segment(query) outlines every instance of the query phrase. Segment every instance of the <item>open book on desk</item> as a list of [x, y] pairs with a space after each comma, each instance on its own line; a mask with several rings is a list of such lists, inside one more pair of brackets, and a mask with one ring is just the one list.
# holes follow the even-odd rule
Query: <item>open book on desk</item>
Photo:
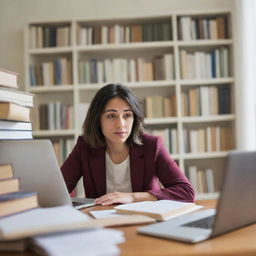
[[134, 203], [119, 205], [114, 208], [115, 209], [117, 213], [126, 213], [142, 215], [149, 216], [147, 217], [153, 218], [159, 221], [164, 221], [178, 216], [198, 209], [202, 207], [202, 206], [197, 205], [194, 203], [183, 202], [170, 200], [160, 200], [156, 201], [146, 201]]

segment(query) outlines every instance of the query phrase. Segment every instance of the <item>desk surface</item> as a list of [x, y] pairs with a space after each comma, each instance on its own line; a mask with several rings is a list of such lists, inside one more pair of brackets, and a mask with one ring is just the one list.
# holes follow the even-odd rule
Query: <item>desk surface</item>
[[[141, 235], [136, 232], [138, 225], [134, 226], [126, 226], [115, 228], [124, 232], [126, 240], [125, 242], [119, 245], [121, 252], [121, 256], [154, 256], [158, 255], [165, 256], [187, 256], [194, 255], [198, 256], [203, 255], [203, 256], [210, 255], [228, 255], [232, 256], [239, 255], [256, 255], [256, 224], [237, 230], [220, 236], [194, 245], [157, 238]], [[9, 256], [34, 256], [34, 253], [27, 251], [23, 253], [0, 253], [0, 255]], [[198, 201], [197, 203], [210, 208], [215, 207], [215, 201], [209, 200], [205, 201]], [[98, 206], [93, 208], [93, 209], [97, 210], [102, 208]], [[83, 211], [85, 212], [92, 209], [91, 208]]]

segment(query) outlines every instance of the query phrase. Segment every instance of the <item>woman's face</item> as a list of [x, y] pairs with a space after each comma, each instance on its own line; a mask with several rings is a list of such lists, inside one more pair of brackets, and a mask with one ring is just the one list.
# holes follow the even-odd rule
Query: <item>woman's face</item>
[[124, 143], [130, 135], [133, 126], [134, 116], [131, 108], [128, 103], [124, 100], [117, 97], [110, 100], [106, 105], [101, 116], [100, 120], [102, 132], [104, 136], [107, 144], [117, 144]]

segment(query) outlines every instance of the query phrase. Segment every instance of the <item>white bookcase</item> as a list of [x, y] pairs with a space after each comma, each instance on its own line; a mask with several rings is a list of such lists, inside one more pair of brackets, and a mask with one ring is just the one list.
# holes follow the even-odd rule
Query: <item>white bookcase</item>
[[[191, 165], [202, 171], [196, 178], [201, 180], [197, 186], [198, 198], [213, 198], [217, 196], [222, 180], [226, 157], [229, 150], [235, 148], [235, 123], [234, 98], [235, 82], [233, 70], [233, 48], [231, 11], [227, 10], [223, 11], [188, 13], [173, 13], [168, 16], [157, 16], [109, 20], [78, 20], [31, 23], [26, 27], [25, 36], [25, 46], [26, 90], [36, 95], [35, 102], [38, 111], [39, 104], [46, 104], [50, 102], [59, 101], [53, 108], [59, 108], [59, 104], [70, 105], [69, 115], [71, 122], [65, 129], [59, 129], [57, 124], [53, 129], [39, 130], [39, 112], [35, 113], [32, 118], [34, 123], [34, 137], [38, 138], [65, 139], [72, 139], [74, 144], [76, 139], [81, 133], [81, 126], [82, 120], [81, 103], [89, 103], [97, 90], [109, 82], [120, 82], [131, 88], [141, 100], [151, 96], [166, 96], [175, 95], [175, 115], [145, 118], [146, 128], [150, 130], [162, 130], [173, 136], [168, 145], [176, 141], [176, 152], [169, 151], [181, 168], [189, 176], [192, 172], [188, 170]], [[148, 75], [156, 77], [155, 72], [163, 72], [155, 62], [155, 56], [164, 56], [170, 54], [173, 62], [165, 65], [173, 69], [173, 74], [166, 79], [156, 80], [149, 79]], [[63, 65], [60, 70], [68, 68], [70, 72], [69, 77], [59, 77], [55, 74], [55, 79], [59, 84], [54, 86], [49, 79], [49, 74], [59, 72], [57, 65]], [[149, 31], [155, 32], [155, 40], [160, 33], [161, 41], [136, 41], [136, 36], [140, 35], [148, 40], [152, 39]], [[209, 193], [206, 183], [214, 181], [215, 190]], [[164, 40], [162, 30], [169, 28], [170, 34], [168, 40]], [[57, 35], [57, 46], [46, 47], [50, 44], [55, 45], [55, 40], [45, 39], [51, 35]], [[213, 179], [206, 176], [206, 169], [212, 169]], [[48, 67], [44, 67], [43, 63], [50, 63], [55, 67], [55, 72]], [[202, 34], [211, 38], [196, 39], [194, 37]], [[94, 32], [96, 43], [85, 44], [84, 42], [91, 42]], [[195, 107], [199, 112], [195, 115], [190, 111]], [[140, 66], [138, 58], [144, 58], [144, 63]], [[224, 109], [220, 115], [220, 98]], [[134, 70], [137, 71], [139, 79], [134, 79]], [[213, 104], [217, 105], [218, 113], [214, 113]], [[57, 116], [53, 114], [49, 120], [56, 120]], [[66, 32], [59, 32], [60, 28], [66, 28]], [[145, 61], [149, 66], [150, 72], [147, 72]], [[140, 26], [141, 33], [134, 32]], [[216, 30], [221, 38], [215, 38]], [[140, 70], [145, 70], [143, 79]], [[111, 37], [112, 43], [105, 42]], [[167, 131], [166, 128], [172, 129], [174, 133]], [[134, 63], [140, 67], [134, 69]], [[224, 97], [220, 92], [223, 87]], [[158, 108], [153, 102], [153, 109]], [[123, 43], [120, 38], [125, 35]], [[130, 42], [129, 38], [133, 38], [134, 42]], [[95, 66], [99, 72], [95, 74]], [[164, 75], [168, 71], [164, 67]], [[192, 88], [196, 97], [192, 96]], [[50, 27], [55, 27], [52, 33]], [[112, 67], [111, 77], [109, 67]], [[44, 81], [45, 85], [37, 82]], [[209, 91], [204, 95], [203, 90]], [[216, 91], [212, 95], [210, 90]], [[187, 113], [184, 106], [188, 106]], [[49, 71], [42, 71], [44, 68]]]

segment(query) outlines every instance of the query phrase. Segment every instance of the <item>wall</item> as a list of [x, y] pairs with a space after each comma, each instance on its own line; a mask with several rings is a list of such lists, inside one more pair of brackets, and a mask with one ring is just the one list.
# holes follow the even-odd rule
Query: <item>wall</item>
[[30, 22], [52, 20], [62, 20], [76, 18], [88, 18], [88, 19], [131, 16], [167, 14], [179, 10], [183, 11], [225, 9], [233, 9], [234, 5], [234, 0], [146, 0], [61, 0], [0, 0], [0, 29], [1, 33], [0, 54], [0, 67], [12, 70], [20, 73], [19, 84], [22, 89], [24, 85], [24, 43], [23, 34], [26, 24]]

